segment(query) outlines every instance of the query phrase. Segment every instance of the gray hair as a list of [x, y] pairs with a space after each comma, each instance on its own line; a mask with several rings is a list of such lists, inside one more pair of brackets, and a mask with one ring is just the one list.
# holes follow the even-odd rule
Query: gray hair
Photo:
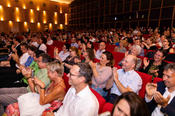
[[141, 50], [142, 48], [138, 45], [134, 45], [130, 48], [132, 49], [136, 49], [137, 50], [137, 54], [138, 56], [141, 52]]

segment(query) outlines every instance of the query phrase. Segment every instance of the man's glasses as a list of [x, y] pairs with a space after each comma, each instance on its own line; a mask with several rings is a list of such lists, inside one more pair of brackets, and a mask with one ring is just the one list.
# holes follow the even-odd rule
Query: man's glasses
[[82, 75], [77, 75], [70, 73], [68, 74], [71, 76], [80, 76]]

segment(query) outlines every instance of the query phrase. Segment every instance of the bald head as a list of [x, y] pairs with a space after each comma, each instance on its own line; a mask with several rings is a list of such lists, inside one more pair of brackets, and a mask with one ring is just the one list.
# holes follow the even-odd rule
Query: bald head
[[132, 55], [127, 55], [122, 62], [122, 67], [127, 73], [127, 71], [134, 70], [135, 67], [137, 62], [137, 57]]

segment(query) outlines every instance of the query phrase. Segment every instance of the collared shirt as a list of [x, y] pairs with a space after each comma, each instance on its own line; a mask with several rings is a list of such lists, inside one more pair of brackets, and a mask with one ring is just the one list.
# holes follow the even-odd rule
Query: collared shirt
[[58, 54], [62, 61], [64, 61], [70, 54], [70, 52], [68, 52], [64, 53], [64, 51], [60, 51], [59, 54]]
[[[169, 92], [167, 86], [165, 89], [165, 93], [163, 95], [164, 99], [165, 98], [169, 97], [167, 96], [170, 95], [170, 100], [168, 102], [169, 105], [170, 103], [174, 97], [175, 95], [175, 91], [171, 92], [172, 93]], [[161, 107], [162, 106], [158, 105], [157, 106], [152, 113], [151, 116], [164, 116], [164, 114], [160, 111]], [[149, 102], [153, 99], [149, 100], [145, 97], [145, 101], [148, 102]]]
[[[132, 89], [132, 91], [138, 94], [138, 93], [142, 86], [142, 80], [138, 73], [133, 70], [125, 72], [123, 69], [119, 69], [118, 71], [117, 69], [118, 75], [118, 79], [120, 82], [124, 87], [128, 87]], [[113, 86], [111, 89], [111, 93], [114, 94], [118, 95], [119, 97], [121, 94], [121, 93], [115, 83], [114, 81]]]
[[55, 114], [55, 116], [82, 116], [80, 115], [85, 116], [98, 116], [99, 103], [98, 102], [95, 96], [91, 91], [89, 88], [89, 86], [87, 86], [77, 94], [76, 95], [76, 91], [75, 88], [71, 87], [68, 91], [63, 101], [63, 105], [60, 108]]
[[105, 48], [104, 50], [99, 50], [99, 48], [96, 52], [96, 58], [99, 59], [100, 59], [103, 52], [105, 52]]

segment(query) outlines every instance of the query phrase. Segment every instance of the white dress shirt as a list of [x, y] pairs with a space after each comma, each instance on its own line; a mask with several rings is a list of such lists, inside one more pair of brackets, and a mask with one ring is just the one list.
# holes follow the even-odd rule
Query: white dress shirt
[[89, 88], [89, 86], [86, 87], [77, 94], [76, 95], [76, 91], [75, 88], [71, 87], [68, 91], [63, 101], [63, 105], [60, 108], [55, 114], [55, 116], [98, 116], [99, 103], [98, 102], [95, 96], [91, 91]]
[[[118, 75], [118, 79], [123, 86], [126, 87], [130, 87], [128, 88], [132, 89], [132, 91], [138, 94], [138, 93], [142, 86], [142, 80], [138, 73], [133, 70], [125, 72], [123, 69], [119, 69], [118, 71], [117, 69]], [[121, 94], [121, 93], [115, 83], [114, 81], [112, 88], [111, 89], [111, 93], [114, 94], [118, 95], [119, 97]]]

